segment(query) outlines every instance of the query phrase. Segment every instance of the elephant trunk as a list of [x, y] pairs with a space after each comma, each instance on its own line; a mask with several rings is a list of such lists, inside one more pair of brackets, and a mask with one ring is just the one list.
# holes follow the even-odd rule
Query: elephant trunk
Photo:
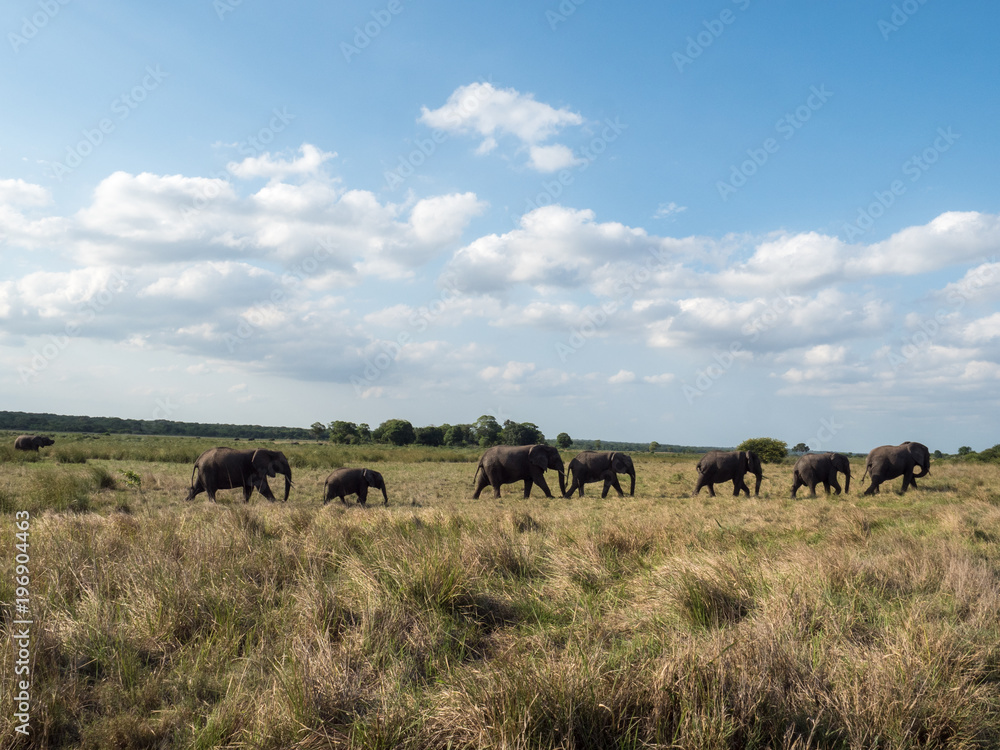
[[917, 478], [925, 476], [929, 471], [929, 457], [922, 462], [919, 467], [921, 471], [918, 474], [915, 470], [912, 477]]
[[847, 493], [850, 491], [850, 486], [851, 478], [850, 467], [848, 466], [845, 471], [845, 483], [844, 492]]
[[560, 493], [561, 497], [566, 497], [566, 479], [565, 474], [563, 470], [558, 470]]
[[285, 476], [285, 488], [283, 500], [286, 502], [288, 498], [292, 481], [290, 468], [288, 472]]
[[754, 494], [755, 496], [759, 496], [759, 492], [761, 484], [763, 477], [763, 471], [755, 474], [756, 479], [755, 483]]
[[634, 470], [628, 472], [630, 479], [630, 488], [629, 495], [634, 496], [635, 489], [636, 477]]

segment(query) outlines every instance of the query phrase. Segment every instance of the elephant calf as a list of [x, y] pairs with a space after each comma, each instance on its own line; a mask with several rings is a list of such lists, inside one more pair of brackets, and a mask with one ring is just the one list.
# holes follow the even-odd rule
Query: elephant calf
[[826, 493], [830, 493], [832, 487], [838, 496], [841, 492], [841, 487], [837, 479], [838, 473], [842, 473], [846, 476], [844, 492], [849, 492], [851, 476], [850, 464], [847, 457], [838, 453], [828, 452], [826, 453], [809, 453], [800, 457], [793, 468], [793, 484], [791, 494], [794, 499], [798, 489], [803, 486], [808, 486], [812, 497], [816, 496], [815, 486], [822, 482]]
[[54, 444], [54, 440], [45, 436], [22, 435], [16, 438], [14, 447], [17, 450], [38, 452], [39, 448], [49, 446]]
[[634, 465], [631, 457], [624, 453], [614, 452], [583, 451], [571, 460], [567, 468], [572, 481], [565, 495], [569, 498], [577, 489], [581, 498], [584, 494], [584, 484], [604, 481], [601, 498], [606, 498], [611, 487], [615, 489], [619, 497], [625, 497], [617, 476], [620, 473], [629, 475], [631, 481], [629, 495], [634, 496], [636, 478]]
[[328, 476], [325, 482], [323, 503], [327, 503], [334, 497], [339, 497], [342, 503], [346, 504], [345, 496], [353, 494], [357, 496], [357, 504], [366, 505], [368, 490], [371, 486], [381, 491], [383, 496], [383, 505], [389, 505], [384, 480], [380, 473], [366, 468], [342, 468], [334, 471]]
[[703, 486], [707, 486], [711, 497], [715, 497], [714, 484], [731, 480], [734, 486], [733, 496], [737, 498], [742, 490], [750, 497], [750, 491], [744, 480], [745, 473], [750, 472], [756, 476], [754, 495], [758, 496], [763, 475], [762, 464], [757, 454], [752, 451], [737, 451], [733, 452], [711, 451], [700, 459], [697, 467], [698, 477], [694, 494], [698, 494]]

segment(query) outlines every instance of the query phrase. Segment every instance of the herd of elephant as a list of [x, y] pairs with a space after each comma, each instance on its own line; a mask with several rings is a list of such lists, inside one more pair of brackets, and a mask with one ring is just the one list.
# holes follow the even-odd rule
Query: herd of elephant
[[[582, 497], [585, 483], [603, 482], [602, 499], [613, 488], [621, 498], [625, 496], [617, 476], [624, 473], [630, 477], [629, 496], [634, 495], [636, 478], [634, 465], [630, 455], [615, 451], [582, 451], [565, 466], [557, 447], [540, 444], [522, 446], [495, 446], [486, 450], [480, 458], [473, 479], [475, 486], [473, 498], [477, 499], [487, 486], [492, 486], [495, 498], [499, 498], [501, 485], [522, 482], [526, 499], [536, 483], [547, 497], [553, 497], [543, 473], [550, 468], [558, 473], [560, 494], [567, 498], [577, 491]], [[214, 503], [217, 490], [242, 489], [246, 503], [255, 489], [268, 500], [277, 501], [266, 480], [280, 474], [285, 477], [284, 500], [288, 498], [292, 482], [291, 467], [282, 451], [264, 449], [242, 450], [220, 447], [207, 450], [195, 461], [187, 501], [204, 491]], [[882, 483], [903, 476], [903, 493], [929, 472], [930, 452], [924, 444], [909, 441], [896, 446], [883, 446], [873, 449], [867, 456], [865, 476], [870, 475], [871, 482], [864, 495], [876, 494]], [[734, 496], [751, 492], [743, 479], [748, 472], [756, 476], [754, 495], [758, 495], [763, 476], [762, 462], [754, 451], [710, 451], [698, 461], [695, 494], [707, 486], [711, 496], [715, 497], [714, 484], [732, 481]], [[826, 492], [841, 493], [838, 473], [845, 474], [844, 493], [850, 490], [851, 473], [849, 459], [841, 453], [807, 453], [800, 457], [793, 468], [792, 496], [805, 485], [814, 496], [817, 485], [822, 484]], [[369, 468], [341, 468], [332, 472], [325, 480], [323, 498], [324, 505], [337, 496], [344, 504], [348, 495], [356, 495], [358, 504], [365, 504], [370, 487], [382, 492], [384, 506], [389, 504], [383, 475]], [[22, 435], [15, 440], [16, 450], [35, 450], [55, 443], [49, 437]], [[571, 478], [570, 486], [565, 485], [567, 472]]]

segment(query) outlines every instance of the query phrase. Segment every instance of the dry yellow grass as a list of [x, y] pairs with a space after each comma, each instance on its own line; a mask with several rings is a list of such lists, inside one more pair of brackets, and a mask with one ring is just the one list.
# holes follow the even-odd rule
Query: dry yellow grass
[[[471, 500], [474, 463], [429, 461], [427, 453], [354, 454], [287, 445], [296, 479], [289, 503], [241, 502], [236, 491], [184, 503], [191, 464], [147, 461], [140, 456], [72, 463], [8, 461], [0, 487], [0, 599], [4, 604], [0, 648], [12, 654], [15, 511], [30, 510], [33, 637], [31, 736], [17, 736], [11, 710], [0, 711], [0, 743], [15, 747], [496, 748], [743, 747], [828, 748], [990, 747], [1000, 745], [1000, 586], [1000, 466], [936, 462], [916, 492], [861, 497], [857, 480], [850, 495], [789, 498], [792, 465], [770, 466], [760, 498], [693, 497], [695, 457], [637, 456], [637, 496], [601, 499], [596, 484], [581, 498], [521, 498], [520, 487], [506, 487], [502, 499]], [[339, 464], [378, 466], [388, 486], [390, 507], [320, 503], [325, 474]], [[12, 696], [16, 681], [8, 662], [0, 671], [0, 694]]]

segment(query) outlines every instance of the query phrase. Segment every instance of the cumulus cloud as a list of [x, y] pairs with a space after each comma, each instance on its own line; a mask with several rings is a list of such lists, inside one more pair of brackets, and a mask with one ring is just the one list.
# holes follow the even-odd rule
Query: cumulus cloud
[[608, 383], [613, 384], [623, 384], [635, 382], [636, 378], [636, 373], [624, 369], [620, 369], [618, 373], [608, 378]]
[[333, 152], [325, 152], [311, 144], [303, 144], [300, 148], [300, 157], [291, 159], [283, 159], [266, 152], [258, 156], [250, 157], [238, 162], [230, 162], [226, 168], [234, 175], [243, 179], [262, 177], [271, 180], [282, 180], [292, 176], [309, 175], [316, 174], [325, 162], [338, 156]]
[[488, 82], [477, 82], [456, 88], [443, 106], [436, 109], [422, 108], [419, 121], [430, 127], [452, 133], [475, 134], [483, 137], [476, 153], [485, 154], [496, 149], [500, 137], [511, 136], [530, 149], [530, 166], [540, 171], [556, 171], [574, 163], [573, 154], [568, 147], [558, 144], [540, 145], [565, 127], [582, 125], [584, 121], [582, 116], [564, 107], [557, 109], [548, 104], [536, 100], [532, 94], [524, 94], [512, 88], [498, 89]]

